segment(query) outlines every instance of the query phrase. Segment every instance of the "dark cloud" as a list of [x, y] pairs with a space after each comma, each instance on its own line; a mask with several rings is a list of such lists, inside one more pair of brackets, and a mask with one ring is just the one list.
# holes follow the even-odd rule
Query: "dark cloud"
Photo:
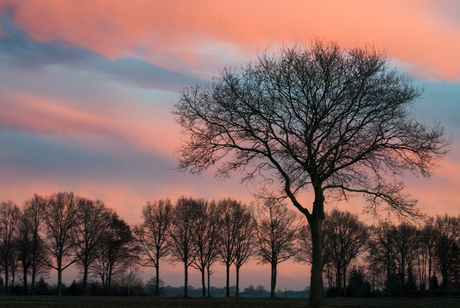
[[193, 77], [163, 69], [144, 61], [138, 57], [126, 58], [121, 58], [111, 61], [98, 54], [71, 44], [67, 42], [58, 42], [54, 41], [49, 43], [35, 42], [27, 40], [27, 34], [13, 25], [8, 14], [2, 14], [0, 19], [2, 29], [6, 34], [0, 38], [0, 60], [2, 65], [13, 66], [14, 69], [20, 69], [28, 71], [41, 70], [51, 66], [57, 66], [66, 67], [73, 70], [92, 72], [106, 75], [107, 79], [116, 81], [133, 87], [163, 90], [178, 92], [185, 86], [193, 85], [202, 81], [197, 77]]

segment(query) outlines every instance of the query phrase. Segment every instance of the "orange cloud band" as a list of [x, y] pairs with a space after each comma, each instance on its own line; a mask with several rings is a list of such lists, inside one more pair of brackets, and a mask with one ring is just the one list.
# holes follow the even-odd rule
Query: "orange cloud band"
[[[178, 59], [196, 67], [207, 66], [201, 55], [218, 50], [204, 50], [205, 42], [219, 46], [224, 53], [229, 44], [252, 54], [271, 43], [289, 43], [297, 40], [309, 42], [312, 38], [321, 37], [337, 41], [349, 49], [357, 44], [372, 43], [384, 49], [392, 57], [408, 63], [417, 75], [424, 77], [432, 77], [458, 81], [460, 77], [460, 22], [454, 12], [460, 11], [460, 5], [454, 1], [443, 1], [441, 5], [438, 1], [419, 0], [399, 1], [395, 0], [375, 1], [358, 0], [348, 1], [321, 1], [290, 0], [282, 2], [273, 0], [255, 1], [240, 0], [226, 1], [203, 0], [199, 1], [178, 0], [162, 1], [138, 0], [129, 1], [97, 0], [64, 1], [0, 0], [0, 11], [10, 10], [15, 24], [26, 32], [30, 40], [46, 42], [59, 41], [69, 45], [87, 48], [110, 59], [126, 56], [139, 55], [159, 66], [181, 70], [176, 64]], [[170, 57], [158, 56], [169, 53]]]

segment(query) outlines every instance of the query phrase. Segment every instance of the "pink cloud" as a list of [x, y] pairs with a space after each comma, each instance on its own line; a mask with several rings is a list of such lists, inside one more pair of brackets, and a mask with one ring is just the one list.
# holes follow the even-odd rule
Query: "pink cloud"
[[64, 41], [69, 45], [82, 46], [111, 59], [138, 54], [159, 66], [181, 70], [177, 60], [195, 67], [208, 66], [202, 56], [210, 52], [201, 48], [208, 42], [224, 52], [229, 45], [236, 46], [243, 52], [252, 54], [265, 48], [270, 43], [291, 43], [295, 41], [309, 41], [317, 36], [335, 40], [349, 48], [357, 44], [372, 43], [384, 49], [390, 56], [408, 63], [416, 73], [452, 80], [459, 80], [460, 64], [457, 57], [460, 52], [460, 23], [452, 12], [459, 8], [454, 1], [445, 2], [442, 10], [432, 1], [399, 1], [395, 0], [371, 2], [362, 0], [325, 2], [296, 0], [281, 3], [273, 0], [257, 1], [237, 0], [230, 2], [204, 0], [199, 2], [179, 0], [163, 1], [134, 0], [129, 2], [101, 0], [61, 1], [38, 2], [31, 0], [20, 1], [2, 0], [0, 6], [13, 6], [13, 21], [28, 34], [30, 40], [47, 42]]
[[[172, 120], [172, 116], [168, 110], [164, 110], [157, 106], [153, 109], [132, 100], [125, 110], [117, 110], [106, 108], [85, 107], [81, 104], [22, 93], [6, 89], [0, 88], [2, 95], [2, 101], [3, 111], [0, 115], [1, 126], [22, 131], [57, 135], [61, 134], [86, 136], [88, 138], [99, 136], [118, 139], [134, 144], [139, 147], [149, 150], [154, 150], [169, 156], [177, 146], [179, 142], [179, 128]], [[178, 136], [173, 138], [170, 136]]]

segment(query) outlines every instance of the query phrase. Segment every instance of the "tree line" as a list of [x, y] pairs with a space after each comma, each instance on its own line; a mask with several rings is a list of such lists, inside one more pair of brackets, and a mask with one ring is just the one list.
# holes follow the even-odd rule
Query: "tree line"
[[[258, 255], [261, 262], [277, 264], [288, 259], [295, 252], [292, 245], [299, 222], [293, 212], [287, 210], [284, 204], [273, 200], [265, 202], [256, 209], [230, 198], [217, 201], [180, 197], [175, 204], [168, 199], [149, 202], [142, 208], [142, 222], [132, 227], [118, 216], [116, 212], [101, 201], [78, 196], [71, 192], [60, 192], [44, 197], [36, 194], [21, 207], [10, 201], [0, 203], [0, 269], [4, 275], [5, 294], [9, 293], [10, 286], [15, 284], [15, 278], [20, 275], [23, 286], [22, 294], [35, 294], [37, 281], [54, 269], [57, 273], [57, 296], [62, 294], [62, 272], [72, 265], [76, 265], [82, 277], [83, 294], [89, 294], [89, 279], [98, 280], [105, 294], [110, 294], [113, 279], [133, 267], [154, 267], [156, 271], [155, 294], [159, 296], [160, 274], [160, 261], [181, 262], [184, 266], [184, 296], [188, 296], [188, 271], [191, 266], [201, 272], [203, 296], [210, 295], [209, 288], [213, 265], [218, 261], [226, 266], [226, 297], [230, 291], [230, 266], [235, 265], [238, 291], [240, 269], [252, 255]], [[276, 280], [276, 269], [272, 267], [272, 276]], [[257, 220], [255, 214], [259, 212]]]
[[[211, 277], [215, 263], [222, 263], [226, 269], [226, 296], [230, 296], [230, 267], [234, 266], [236, 273], [235, 296], [239, 297], [239, 277], [241, 268], [251, 256], [271, 266], [270, 296], [275, 297], [278, 264], [292, 258], [301, 263], [312, 263], [311, 228], [293, 211], [288, 209], [284, 202], [275, 198], [261, 200], [256, 206], [250, 206], [231, 198], [216, 200], [181, 197], [174, 203], [169, 199], [148, 202], [142, 209], [141, 223], [131, 226], [100, 200], [92, 200], [75, 195], [71, 192], [59, 192], [46, 197], [35, 195], [20, 208], [11, 201], [0, 203], [0, 264], [4, 277], [5, 294], [9, 293], [10, 283], [14, 285], [15, 277], [20, 275], [24, 294], [35, 294], [38, 279], [46, 277], [51, 270], [56, 270], [58, 279], [56, 294], [62, 294], [62, 272], [74, 263], [81, 272], [83, 294], [89, 294], [89, 283], [91, 279], [99, 281], [103, 294], [110, 294], [114, 278], [135, 267], [155, 267], [156, 277], [149, 282], [155, 295], [160, 295], [160, 263], [165, 262], [183, 263], [184, 269], [184, 296], [188, 296], [188, 271], [191, 266], [201, 272], [202, 296], [211, 296]], [[335, 209], [327, 214], [322, 228], [323, 244], [323, 274], [329, 295], [356, 296], [432, 296], [440, 293], [445, 294], [451, 282], [459, 283], [460, 217], [440, 216], [427, 218], [423, 225], [381, 223], [375, 226], [368, 226], [359, 220], [357, 215]], [[438, 276], [442, 280], [439, 287]]]
[[[358, 297], [369, 296], [408, 297], [441, 295], [445, 296], [451, 284], [451, 291], [458, 291], [460, 280], [460, 217], [445, 216], [428, 217], [417, 224], [405, 222], [396, 225], [388, 222], [382, 222], [374, 226], [368, 226], [359, 220], [357, 215], [335, 209], [328, 213], [322, 228], [323, 233], [323, 273], [327, 286], [329, 296], [337, 295]], [[299, 231], [299, 252], [296, 256], [296, 261], [311, 263], [311, 249], [310, 230], [305, 224]]]

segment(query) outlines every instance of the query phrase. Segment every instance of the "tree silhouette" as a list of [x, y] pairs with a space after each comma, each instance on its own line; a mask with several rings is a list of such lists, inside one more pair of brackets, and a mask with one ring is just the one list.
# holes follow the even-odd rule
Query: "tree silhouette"
[[192, 266], [201, 271], [202, 289], [202, 297], [206, 296], [205, 272], [207, 271], [208, 277], [208, 294], [210, 297], [210, 278], [211, 272], [210, 267], [217, 261], [219, 254], [219, 250], [221, 243], [221, 229], [222, 223], [221, 214], [218, 207], [214, 201], [210, 202], [200, 198], [197, 202], [195, 217], [195, 225], [192, 231], [193, 235], [192, 239], [195, 252], [195, 258], [192, 263]]
[[0, 263], [4, 272], [5, 278], [4, 284], [5, 286], [5, 295], [9, 295], [9, 274], [14, 271], [13, 267], [16, 260], [16, 239], [18, 231], [18, 224], [20, 217], [20, 209], [11, 201], [0, 203], [0, 210]]
[[260, 258], [262, 263], [269, 263], [271, 266], [271, 297], [275, 298], [275, 293], [277, 274], [277, 265], [282, 262], [286, 261], [296, 254], [297, 250], [295, 244], [299, 222], [295, 212], [288, 210], [285, 204], [276, 199], [266, 199], [262, 205], [258, 206], [258, 217], [257, 237], [258, 239], [257, 254]]
[[197, 201], [191, 198], [180, 197], [175, 205], [173, 212], [173, 226], [171, 230], [171, 256], [173, 261], [178, 262], [184, 262], [184, 297], [188, 297], [188, 268], [193, 263], [196, 256], [195, 247], [193, 241], [193, 230], [195, 227], [195, 223], [197, 211]]
[[237, 214], [239, 216], [235, 242], [234, 249], [234, 258], [233, 262], [235, 266], [236, 270], [236, 292], [235, 297], [239, 297], [239, 287], [240, 269], [242, 266], [254, 252], [254, 248], [256, 245], [256, 239], [257, 223], [255, 220], [251, 209], [243, 205], [240, 209]]
[[376, 263], [382, 264], [384, 266], [386, 275], [386, 286], [388, 294], [388, 298], [394, 296], [395, 286], [396, 262], [396, 255], [397, 253], [396, 248], [393, 244], [393, 240], [397, 234], [397, 228], [393, 225], [388, 224], [390, 223], [381, 223], [380, 225], [373, 229], [373, 233], [369, 243], [369, 248], [370, 258]]
[[91, 265], [103, 252], [102, 246], [105, 238], [105, 232], [111, 222], [111, 212], [101, 200], [95, 200], [95, 201], [80, 197], [78, 200], [78, 223], [73, 230], [72, 237], [74, 244], [73, 248], [77, 259], [77, 266], [81, 267], [83, 274], [82, 282], [84, 295], [89, 295], [89, 290], [87, 285], [88, 279], [89, 268]]
[[361, 222], [359, 220], [357, 216], [347, 211], [342, 212], [336, 209], [335, 209], [326, 216], [324, 223], [323, 233], [326, 233], [331, 245], [328, 245], [329, 252], [325, 253], [330, 255], [330, 259], [335, 268], [336, 274], [336, 288], [340, 295], [342, 288], [342, 282], [343, 280], [344, 297], [346, 294], [346, 272], [350, 262], [363, 252], [368, 239], [368, 234], [367, 227]]
[[426, 255], [426, 260], [428, 267], [427, 280], [428, 278], [428, 289], [430, 297], [434, 296], [433, 295], [433, 290], [432, 279], [431, 279], [433, 271], [433, 264], [435, 256], [435, 249], [436, 237], [434, 223], [434, 217], [428, 217], [426, 222], [421, 232], [421, 253]]
[[[438, 161], [447, 151], [450, 141], [443, 138], [443, 127], [436, 125], [429, 127], [414, 120], [408, 109], [412, 102], [421, 95], [421, 91], [413, 86], [408, 78], [389, 68], [389, 61], [383, 54], [372, 48], [356, 48], [347, 52], [334, 43], [325, 43], [318, 40], [310, 47], [283, 48], [277, 57], [265, 52], [241, 70], [225, 68], [211, 85], [185, 88], [173, 112], [187, 137], [181, 145], [178, 169], [200, 174], [212, 166], [216, 167], [218, 177], [225, 178], [235, 171], [244, 173], [243, 181], [250, 181], [256, 177], [278, 188], [283, 195], [288, 197], [296, 208], [305, 215], [311, 227], [313, 248], [310, 302], [312, 307], [323, 306], [321, 224], [325, 217], [324, 210], [325, 198], [345, 198], [357, 194], [365, 194], [369, 210], [375, 212], [383, 202], [388, 208], [401, 214], [414, 213], [416, 201], [402, 193], [404, 183], [399, 176], [407, 171], [427, 176]], [[298, 198], [299, 192], [310, 187], [314, 195], [313, 207], [309, 210]]]
[[455, 273], [455, 263], [457, 261], [460, 243], [460, 218], [444, 215], [446, 216], [436, 216], [434, 227], [435, 239], [435, 254], [438, 267], [442, 276], [442, 290], [444, 297], [446, 294], [448, 282], [453, 278], [453, 273]]
[[142, 253], [148, 260], [141, 263], [145, 266], [154, 266], [156, 271], [155, 288], [155, 297], [160, 295], [160, 287], [159, 268], [160, 260], [168, 255], [170, 251], [170, 231], [172, 227], [173, 213], [173, 209], [170, 199], [154, 201], [153, 202], [149, 202], [142, 208], [142, 214], [143, 222], [134, 229], [137, 239], [141, 243]]
[[222, 243], [220, 252], [222, 263], [224, 263], [226, 267], [226, 297], [230, 297], [230, 266], [235, 260], [236, 240], [237, 242], [239, 229], [242, 222], [244, 208], [242, 202], [230, 198], [219, 200], [218, 206], [222, 214], [222, 222], [221, 231]]
[[140, 248], [135, 245], [133, 235], [129, 225], [114, 212], [112, 212], [110, 216], [110, 222], [104, 231], [104, 239], [102, 245], [102, 253], [90, 264], [90, 271], [100, 278], [102, 283], [103, 288], [106, 294], [110, 294], [114, 276], [120, 275], [124, 273], [138, 261], [138, 255]]
[[39, 276], [47, 275], [50, 269], [49, 265], [50, 263], [48, 251], [44, 248], [40, 234], [43, 228], [44, 219], [46, 204], [46, 200], [41, 196], [34, 194], [35, 195], [24, 203], [23, 212], [19, 225], [19, 234], [18, 243], [23, 270], [24, 292], [27, 295], [27, 276], [30, 269], [31, 283], [30, 293], [35, 295], [35, 282]]
[[58, 277], [57, 286], [57, 296], [60, 297], [62, 293], [62, 271], [74, 263], [78, 259], [72, 254], [74, 244], [72, 234], [78, 223], [78, 208], [77, 199], [72, 192], [60, 192], [47, 197], [43, 224], [44, 228], [45, 237], [42, 242], [44, 247], [55, 260], [54, 264], [50, 262], [49, 266], [57, 270]]

